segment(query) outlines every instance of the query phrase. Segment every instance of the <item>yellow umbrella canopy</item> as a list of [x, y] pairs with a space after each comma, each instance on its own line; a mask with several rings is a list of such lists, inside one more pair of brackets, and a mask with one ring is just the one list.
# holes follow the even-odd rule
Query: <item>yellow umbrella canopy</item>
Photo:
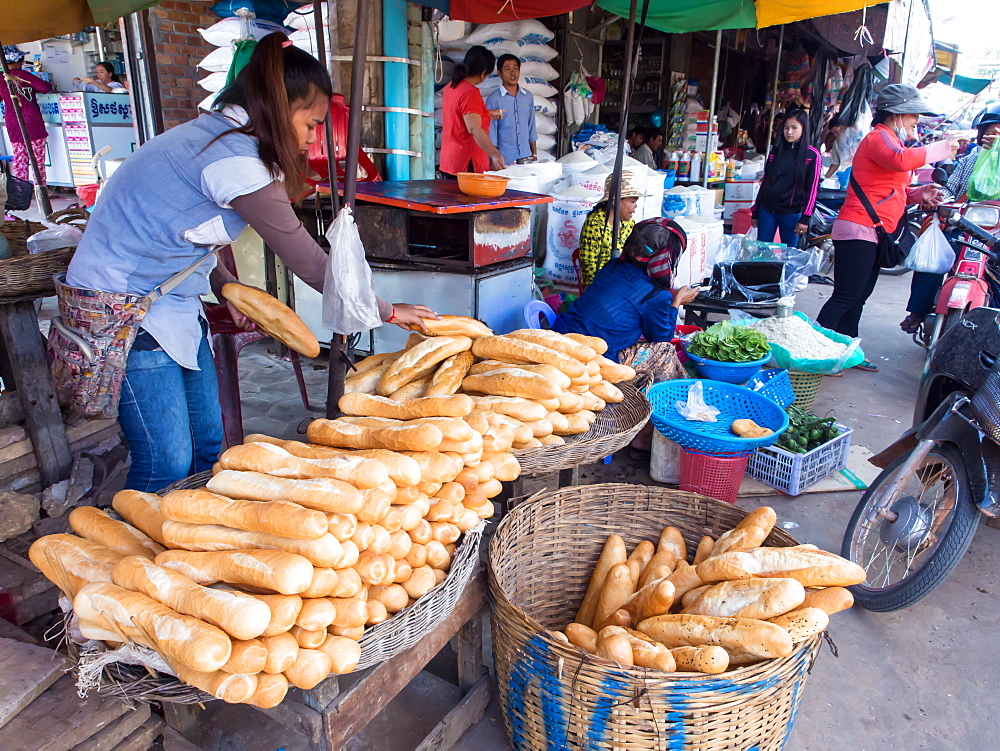
[[114, 21], [121, 17], [157, 4], [160, 0], [37, 0], [30, 2], [12, 0], [5, 3], [0, 24], [0, 41], [7, 45], [25, 43], [81, 31], [87, 27]]

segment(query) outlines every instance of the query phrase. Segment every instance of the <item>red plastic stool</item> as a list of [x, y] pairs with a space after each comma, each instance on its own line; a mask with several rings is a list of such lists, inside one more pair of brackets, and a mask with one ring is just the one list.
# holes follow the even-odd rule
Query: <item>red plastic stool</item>
[[728, 503], [735, 503], [741, 483], [749, 461], [749, 454], [708, 454], [695, 452], [681, 447], [679, 489], [707, 496]]

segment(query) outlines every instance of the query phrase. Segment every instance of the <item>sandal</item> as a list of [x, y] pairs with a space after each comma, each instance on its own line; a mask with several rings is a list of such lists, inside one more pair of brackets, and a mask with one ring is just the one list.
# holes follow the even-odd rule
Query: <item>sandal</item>
[[868, 372], [878, 372], [879, 368], [877, 365], [866, 359], [852, 368]]
[[925, 316], [919, 316], [913, 313], [909, 313], [900, 324], [900, 328], [907, 334], [914, 334], [919, 330], [925, 319]]

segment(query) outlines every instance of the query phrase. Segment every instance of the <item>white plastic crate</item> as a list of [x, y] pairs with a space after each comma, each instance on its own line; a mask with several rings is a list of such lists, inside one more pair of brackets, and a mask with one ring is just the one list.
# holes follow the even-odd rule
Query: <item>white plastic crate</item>
[[757, 449], [750, 457], [747, 470], [747, 474], [781, 491], [794, 496], [833, 473], [847, 467], [852, 429], [840, 424], [835, 424], [841, 433], [830, 441], [804, 454], [794, 453], [774, 445]]

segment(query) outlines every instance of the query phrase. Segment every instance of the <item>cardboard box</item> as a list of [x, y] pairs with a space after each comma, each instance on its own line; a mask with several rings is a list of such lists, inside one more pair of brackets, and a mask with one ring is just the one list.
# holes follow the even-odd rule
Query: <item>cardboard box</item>
[[751, 201], [755, 200], [759, 192], [761, 184], [759, 181], [744, 181], [727, 181], [725, 185], [725, 202], [734, 201]]
[[[685, 140], [685, 148], [690, 149], [692, 148], [704, 152], [708, 144], [708, 135], [697, 135], [692, 139], [689, 135]], [[715, 151], [719, 149], [719, 140], [717, 135], [713, 135], [711, 150]]]
[[752, 209], [754, 201], [733, 201], [727, 200], [724, 204], [723, 221], [731, 221], [735, 212], [741, 209]]

